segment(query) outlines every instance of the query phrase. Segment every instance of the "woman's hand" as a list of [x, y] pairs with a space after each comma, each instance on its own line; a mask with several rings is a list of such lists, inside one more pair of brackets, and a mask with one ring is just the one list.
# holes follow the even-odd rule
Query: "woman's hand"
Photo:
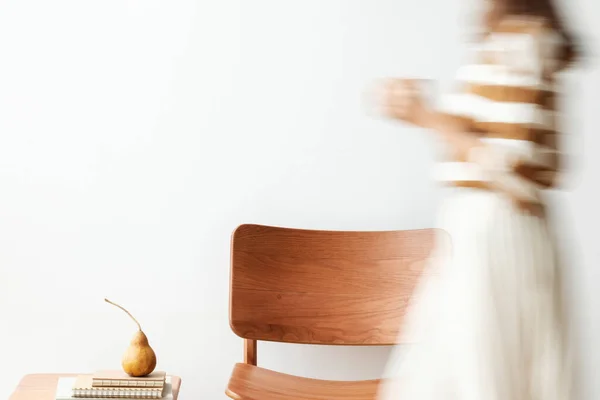
[[422, 84], [424, 81], [407, 79], [389, 79], [382, 84], [382, 106], [384, 114], [392, 118], [404, 121], [418, 126], [425, 127], [428, 125], [429, 118], [432, 113], [431, 110], [424, 100]]

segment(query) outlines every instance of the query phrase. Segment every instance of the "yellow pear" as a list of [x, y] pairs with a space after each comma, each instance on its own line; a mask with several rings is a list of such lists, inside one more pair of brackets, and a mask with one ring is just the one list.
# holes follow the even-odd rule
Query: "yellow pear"
[[117, 304], [105, 299], [105, 301], [119, 308], [128, 314], [138, 326], [138, 330], [134, 335], [122, 359], [122, 369], [129, 375], [135, 377], [139, 377], [148, 375], [154, 371], [157, 361], [156, 356], [150, 345], [147, 337], [142, 330], [141, 326], [137, 320], [124, 308]]

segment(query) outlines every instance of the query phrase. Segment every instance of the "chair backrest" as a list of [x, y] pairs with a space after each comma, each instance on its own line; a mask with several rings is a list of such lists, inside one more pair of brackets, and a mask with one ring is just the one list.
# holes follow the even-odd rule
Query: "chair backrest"
[[[235, 334], [250, 341], [260, 340], [306, 344], [349, 345], [388, 345], [396, 343], [407, 304], [420, 274], [431, 255], [437, 229], [394, 231], [355, 232], [302, 230], [253, 225], [242, 225], [233, 233], [230, 296], [230, 325]], [[247, 348], [247, 352], [252, 353], [257, 349]], [[249, 354], [250, 363], [255, 355]]]

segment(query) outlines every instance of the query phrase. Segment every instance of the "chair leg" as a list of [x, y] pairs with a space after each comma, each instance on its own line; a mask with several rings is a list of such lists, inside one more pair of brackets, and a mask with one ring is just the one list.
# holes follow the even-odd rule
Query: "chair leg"
[[256, 366], [257, 364], [257, 341], [255, 340], [248, 339], [244, 339], [244, 362], [251, 365]]

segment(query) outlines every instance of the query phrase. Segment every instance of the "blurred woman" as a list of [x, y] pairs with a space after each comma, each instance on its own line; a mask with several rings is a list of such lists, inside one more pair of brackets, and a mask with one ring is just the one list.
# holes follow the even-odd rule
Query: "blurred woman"
[[567, 325], [562, 307], [559, 266], [551, 233], [547, 223], [544, 191], [556, 184], [560, 165], [556, 125], [558, 76], [577, 56], [574, 40], [551, 0], [491, 0], [484, 19], [485, 32], [473, 47], [473, 59], [458, 70], [459, 90], [443, 97], [435, 110], [426, 102], [421, 81], [395, 78], [385, 85], [384, 111], [388, 116], [426, 129], [445, 143], [448, 153], [445, 160], [437, 164], [435, 178], [454, 188], [441, 210], [438, 226], [449, 234], [451, 245], [447, 249], [440, 239], [437, 262], [424, 275], [407, 315], [400, 342], [407, 343], [392, 356], [380, 392], [380, 400], [573, 400], [573, 364], [567, 338]]

